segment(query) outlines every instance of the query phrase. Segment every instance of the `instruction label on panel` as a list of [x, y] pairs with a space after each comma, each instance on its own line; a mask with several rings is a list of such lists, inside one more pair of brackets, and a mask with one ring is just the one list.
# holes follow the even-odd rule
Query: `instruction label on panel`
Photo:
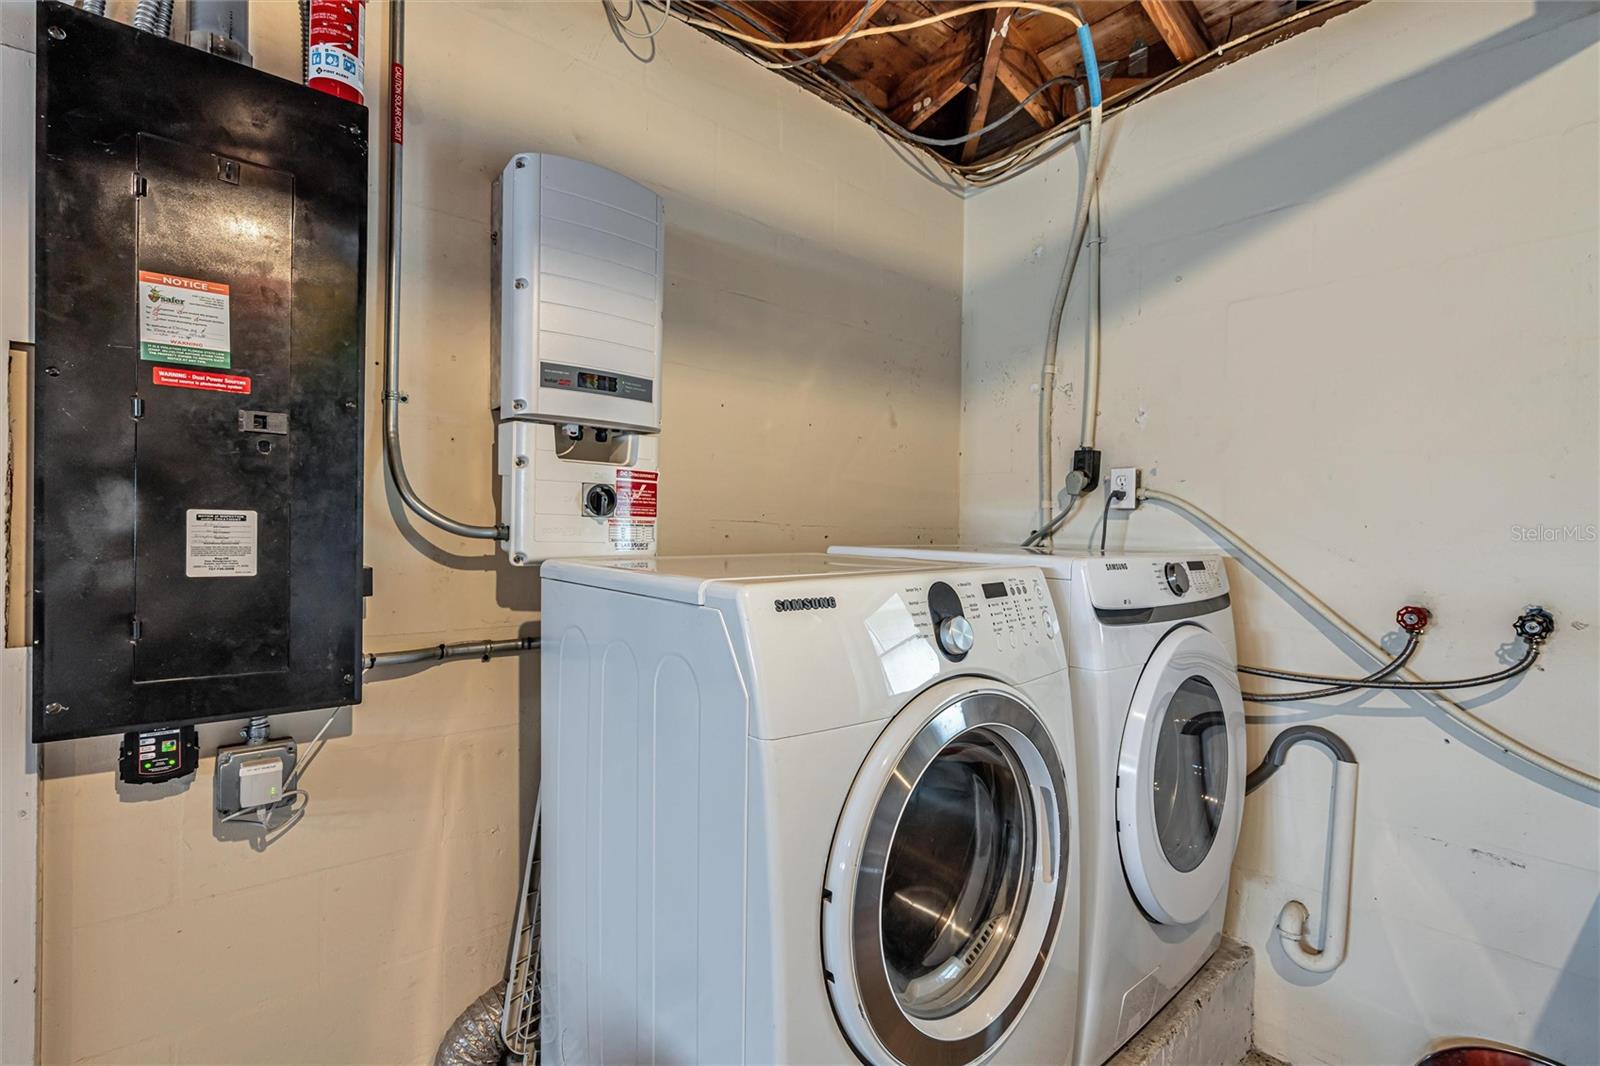
[[229, 306], [230, 290], [227, 284], [141, 270], [139, 274], [138, 296], [140, 325], [140, 357], [145, 360], [220, 369], [231, 368], [231, 350]]
[[191, 509], [186, 512], [186, 576], [191, 578], [256, 577], [258, 551], [257, 512], [246, 510], [209, 510]]
[[659, 472], [617, 468], [615, 482], [617, 498], [616, 508], [608, 523], [609, 538], [614, 551], [650, 551], [654, 546], [658, 504]]

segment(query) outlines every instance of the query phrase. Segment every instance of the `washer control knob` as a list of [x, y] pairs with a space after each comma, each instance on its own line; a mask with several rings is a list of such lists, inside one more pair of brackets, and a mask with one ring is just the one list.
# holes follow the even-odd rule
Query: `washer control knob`
[[957, 615], [947, 618], [940, 622], [937, 631], [938, 642], [946, 654], [953, 656], [963, 656], [969, 652], [974, 645], [975, 635], [972, 625], [964, 616]]
[[1054, 618], [1046, 611], [1043, 615], [1043, 628], [1047, 637], [1054, 638], [1058, 632]]
[[617, 500], [615, 488], [611, 484], [598, 483], [587, 486], [584, 496], [584, 510], [587, 515], [595, 517], [608, 517], [615, 511]]
[[1167, 586], [1175, 596], [1182, 596], [1187, 592], [1190, 586], [1190, 579], [1184, 564], [1177, 562], [1168, 562], [1164, 568], [1164, 575]]

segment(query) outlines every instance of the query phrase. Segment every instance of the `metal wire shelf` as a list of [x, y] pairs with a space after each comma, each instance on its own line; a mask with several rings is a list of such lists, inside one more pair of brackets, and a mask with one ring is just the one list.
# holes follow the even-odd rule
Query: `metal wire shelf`
[[520, 1057], [530, 1066], [537, 1064], [539, 1058], [540, 988], [540, 832], [541, 816], [540, 803], [536, 800], [533, 826], [529, 843], [528, 856], [511, 947], [506, 995], [501, 1018], [501, 1034], [510, 1052]]

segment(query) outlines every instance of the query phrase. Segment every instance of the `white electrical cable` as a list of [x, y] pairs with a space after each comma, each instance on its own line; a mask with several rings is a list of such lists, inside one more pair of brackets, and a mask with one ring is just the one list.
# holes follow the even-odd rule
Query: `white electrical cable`
[[613, 29], [632, 38], [642, 40], [653, 40], [671, 19], [672, 0], [665, 0], [660, 21], [652, 27], [648, 18], [644, 13], [646, 5], [638, 5], [639, 16], [645, 27], [645, 32], [640, 32], [629, 29], [626, 22], [631, 20], [636, 9], [632, 1], [630, 0], [626, 14], [617, 10], [614, 0], [601, 0]]
[[[306, 747], [310, 749], [305, 759], [299, 761], [284, 781], [284, 789], [278, 800], [270, 804], [236, 811], [219, 819], [221, 823], [243, 820], [246, 815], [256, 814], [255, 822], [263, 831], [263, 835], [271, 831], [273, 815], [289, 806], [292, 819], [304, 814], [311, 798], [308, 792], [295, 786], [325, 745], [325, 737], [340, 712], [345, 709], [345, 705], [340, 705], [333, 710]], [[298, 807], [291, 806], [296, 798], [301, 801]], [[286, 828], [290, 823], [285, 823], [279, 828]]]
[[[1066, 305], [1079, 258], [1089, 230], [1092, 206], [1098, 194], [1102, 107], [1096, 106], [1091, 109], [1086, 145], [1086, 167], [1073, 229], [1069, 238], [1066, 260], [1058, 287], [1047, 332], [1045, 359], [1041, 374], [1041, 402], [1039, 436], [1041, 483], [1040, 490], [1040, 529], [1049, 530], [1052, 523], [1052, 509], [1054, 505], [1053, 438], [1055, 393], [1059, 364], [1060, 333]], [[1089, 351], [1090, 373], [1098, 386], [1098, 345], [1092, 343]], [[1045, 538], [1053, 547], [1053, 532]], [[1084, 446], [1093, 446], [1091, 437]]]
[[689, 15], [679, 15], [686, 24], [773, 51], [787, 51], [822, 48], [850, 37], [862, 38], [884, 34], [899, 33], [942, 22], [979, 11], [998, 9], [1020, 9], [1056, 16], [1069, 22], [1075, 27], [1083, 25], [1083, 21], [1073, 12], [1054, 6], [1029, 0], [984, 0], [957, 8], [940, 12], [917, 20], [866, 27], [854, 31], [846, 30], [823, 38], [801, 41], [776, 41], [740, 32], [724, 25]]
[[[1385, 661], [1390, 657], [1382, 647], [1221, 521], [1185, 499], [1169, 493], [1146, 489], [1138, 493], [1138, 499], [1157, 502], [1188, 515], [1206, 527], [1260, 567], [1379, 661]], [[1473, 714], [1448, 697], [1424, 690], [1417, 690], [1431, 704], [1469, 730], [1506, 753], [1592, 792], [1600, 792], [1600, 777], [1571, 766], [1520, 741]], [[1407, 667], [1398, 673], [1411, 682], [1424, 680]]]

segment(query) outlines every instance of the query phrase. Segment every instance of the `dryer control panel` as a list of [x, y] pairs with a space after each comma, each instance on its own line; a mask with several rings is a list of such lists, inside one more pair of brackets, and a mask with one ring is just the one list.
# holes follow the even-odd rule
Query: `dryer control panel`
[[1166, 556], [1151, 554], [1139, 554], [1085, 560], [1083, 566], [1092, 604], [1101, 610], [1120, 610], [1162, 607], [1178, 601], [1205, 601], [1225, 595], [1229, 590], [1221, 556], [1215, 555]]

